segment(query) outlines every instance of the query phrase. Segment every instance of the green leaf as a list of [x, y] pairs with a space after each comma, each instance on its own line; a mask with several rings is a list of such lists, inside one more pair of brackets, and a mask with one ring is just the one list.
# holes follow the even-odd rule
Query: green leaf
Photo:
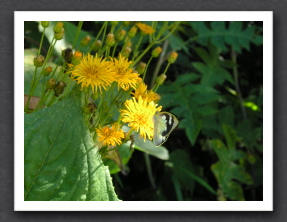
[[226, 51], [227, 49], [226, 45], [230, 45], [234, 50], [240, 53], [242, 48], [249, 50], [250, 48], [250, 43], [254, 43], [258, 45], [262, 44], [262, 35], [255, 32], [255, 25], [249, 26], [243, 29], [243, 25], [241, 21], [226, 22], [220, 21], [214, 21], [210, 23], [212, 28], [207, 27], [207, 22], [190, 22], [190, 24], [194, 30], [197, 34], [196, 41], [203, 46], [207, 46], [209, 42], [210, 42], [220, 49]]
[[235, 132], [231, 127], [227, 125], [223, 125], [223, 130], [227, 144], [227, 145], [230, 150], [234, 150], [235, 149], [235, 145], [237, 141], [237, 137]]
[[[203, 179], [200, 177], [199, 172], [196, 171], [196, 167], [194, 166], [193, 165], [188, 157], [188, 155], [185, 151], [178, 149], [174, 151], [173, 151], [170, 156], [170, 162], [173, 164], [167, 164], [173, 167], [173, 181], [175, 184], [176, 180], [175, 182], [174, 179], [177, 179], [183, 186], [185, 188], [191, 191], [193, 191], [194, 186], [194, 182], [197, 182], [202, 186], [212, 193], [216, 195], [217, 194], [215, 190]], [[178, 189], [179, 188], [175, 187], [176, 192], [178, 197]]]
[[[245, 154], [242, 152], [234, 149], [228, 150], [225, 145], [221, 140], [213, 140], [209, 143], [216, 153], [219, 159], [219, 161], [212, 165], [211, 168], [219, 184], [223, 191], [226, 195], [228, 197], [232, 200], [244, 200], [244, 196], [241, 184], [238, 182], [244, 183], [249, 185], [253, 183], [251, 176], [245, 171], [245, 167], [232, 161], [239, 160], [245, 158]], [[228, 131], [228, 128], [224, 129]], [[231, 143], [232, 144], [233, 140]]]
[[58, 201], [62, 200], [69, 201], [76, 201], [81, 200], [85, 201], [100, 200], [108, 201], [109, 200], [118, 200], [117, 196], [115, 193], [108, 167], [104, 166], [96, 147], [95, 147], [87, 127], [84, 123], [84, 118], [81, 110], [80, 97], [80, 93], [77, 86], [71, 94], [62, 101], [50, 107], [41, 110], [34, 113], [25, 115], [25, 149], [24, 154], [25, 164], [24, 168], [25, 174], [24, 182], [25, 188], [25, 200], [42, 201]]

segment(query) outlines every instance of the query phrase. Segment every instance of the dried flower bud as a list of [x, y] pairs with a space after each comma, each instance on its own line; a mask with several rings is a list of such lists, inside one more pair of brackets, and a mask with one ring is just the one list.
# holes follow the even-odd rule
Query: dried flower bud
[[129, 21], [123, 21], [122, 23], [124, 27], [125, 25], [125, 27], [130, 25], [131, 22]]
[[118, 40], [118, 42], [123, 40], [126, 34], [126, 31], [122, 29], [121, 31], [120, 29], [120, 31], [116, 33], [115, 38], [117, 42]]
[[49, 21], [41, 21], [41, 24], [43, 28], [47, 28], [49, 25]]
[[53, 78], [49, 79], [46, 83], [46, 88], [49, 89], [54, 89], [56, 85], [56, 80]]
[[54, 89], [55, 95], [57, 97], [61, 94], [63, 93], [64, 89], [66, 86], [65, 82], [60, 81], [60, 82], [57, 83]]
[[87, 114], [93, 113], [96, 108], [96, 105], [93, 103], [88, 103], [87, 105], [83, 106], [82, 110], [83, 110], [84, 113]]
[[165, 74], [162, 74], [158, 76], [155, 81], [157, 83], [155, 84], [162, 85], [167, 77]]
[[142, 62], [141, 62], [137, 65], [136, 70], [139, 74], [143, 74], [145, 70], [146, 66], [146, 63]]
[[128, 32], [128, 34], [127, 34], [129, 38], [131, 38], [135, 37], [136, 33], [138, 28], [135, 26], [133, 26]]
[[110, 33], [107, 35], [107, 37], [105, 43], [107, 46], [111, 47], [115, 45], [115, 41], [114, 34]]
[[67, 63], [71, 63], [71, 60], [73, 56], [73, 50], [70, 48], [66, 48], [68, 49], [62, 50], [62, 55], [64, 58], [64, 59]]
[[93, 42], [92, 46], [91, 44], [92, 51], [98, 51], [102, 45], [102, 41], [100, 40], [96, 40], [98, 41]]
[[178, 56], [179, 55], [175, 52], [172, 52], [168, 58], [168, 62], [171, 64], [175, 62]]
[[128, 58], [132, 50], [130, 47], [126, 47], [121, 55], [124, 57]]
[[162, 48], [160, 47], [155, 48], [152, 52], [152, 57], [158, 57], [162, 51]]
[[45, 60], [43, 56], [41, 55], [40, 55], [35, 58], [34, 59], [34, 66], [38, 67], [42, 67], [44, 63]]
[[42, 70], [44, 76], [48, 76], [52, 71], [52, 67], [51, 66], [47, 66], [44, 70], [43, 68], [43, 72]]
[[63, 28], [64, 23], [60, 22], [57, 22], [53, 29], [55, 33], [61, 33]]
[[87, 36], [80, 41], [80, 46], [82, 47], [86, 47], [89, 43], [91, 41], [91, 37], [89, 36]]

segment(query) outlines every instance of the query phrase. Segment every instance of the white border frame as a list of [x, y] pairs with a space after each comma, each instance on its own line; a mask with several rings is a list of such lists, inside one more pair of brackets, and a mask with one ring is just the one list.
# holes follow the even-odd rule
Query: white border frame
[[[18, 11], [14, 13], [14, 39], [15, 43], [14, 48], [14, 90], [14, 104], [15, 108], [14, 115], [14, 140], [14, 210], [17, 211], [273, 211], [273, 11], [246, 11], [238, 12], [234, 11], [230, 12], [224, 11], [211, 12], [201, 11], [133, 11], [98, 11], [94, 12], [90, 11], [79, 12], [41, 11], [36, 12], [32, 11]], [[24, 27], [24, 21], [80, 21], [127, 21], [131, 20], [138, 21], [242, 21], [263, 21], [263, 62], [264, 66], [263, 73], [263, 105], [264, 109], [263, 116], [263, 164], [263, 201], [154, 201], [156, 202], [149, 201], [101, 201], [54, 201], [53, 203], [46, 201], [24, 201], [24, 129], [24, 118], [23, 111], [24, 103], [23, 99], [24, 85], [24, 43], [23, 39]]]

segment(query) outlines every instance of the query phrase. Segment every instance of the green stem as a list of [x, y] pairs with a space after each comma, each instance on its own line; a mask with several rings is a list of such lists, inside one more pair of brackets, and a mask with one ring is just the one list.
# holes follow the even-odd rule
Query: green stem
[[139, 45], [140, 45], [143, 38], [143, 35], [141, 35], [139, 40], [133, 52], [133, 55], [132, 60], [134, 60], [138, 53], [138, 51]]
[[146, 164], [148, 176], [150, 183], [153, 189], [156, 190], [156, 187], [152, 173], [152, 170], [150, 160], [149, 154], [145, 153], [144, 154], [145, 164]]
[[31, 97], [34, 91], [34, 86], [35, 84], [37, 71], [38, 67], [35, 67], [34, 73], [31, 86], [29, 93], [27, 102], [25, 106], [25, 109], [24, 109], [26, 113], [28, 111], [28, 107], [30, 102]]
[[118, 43], [117, 41], [115, 45], [116, 46], [114, 46], [112, 54], [112, 58], [114, 58], [115, 53]]
[[75, 36], [72, 46], [72, 48], [73, 50], [78, 39], [79, 34], [81, 30], [83, 23], [83, 21], [79, 21], [76, 35]]
[[160, 40], [156, 42], [159, 43], [167, 39], [177, 28], [179, 26], [180, 22], [177, 22], [177, 23], [173, 29], [163, 38]]
[[148, 46], [136, 59], [131, 65], [131, 68], [135, 66], [137, 63], [138, 62], [139, 62], [142, 57], [146, 54], [155, 43], [155, 41], [151, 42]]
[[46, 27], [44, 27], [44, 28], [41, 39], [39, 48], [38, 53], [38, 57], [40, 54], [43, 42], [45, 30], [46, 30]]
[[163, 74], [167, 74], [166, 73], [170, 65], [170, 63], [168, 63], [163, 73]]
[[168, 40], [165, 40], [164, 44], [163, 42], [162, 52], [163, 53], [161, 53], [155, 68], [154, 71], [151, 82], [150, 83], [150, 88], [152, 88], [154, 84], [156, 77], [157, 77], [160, 70], [162, 63], [163, 65], [165, 55], [168, 47]]
[[242, 97], [241, 90], [239, 84], [238, 72], [237, 65], [237, 55], [235, 51], [232, 51], [231, 53], [231, 57], [234, 64], [235, 64], [233, 68], [233, 73], [235, 84], [236, 89], [240, 103], [243, 116], [244, 119], [248, 118], [247, 117], [246, 110], [244, 104], [243, 98]]
[[120, 54], [122, 54], [126, 47], [130, 39], [128, 36], [124, 45], [121, 50]]
[[[107, 22], [104, 22], [104, 23], [101, 28], [95, 39], [94, 43], [98, 40], [100, 35], [104, 29], [104, 28], [107, 24]], [[92, 49], [91, 47], [90, 50], [88, 52], [89, 54], [92, 50]], [[93, 45], [93, 44], [92, 43], [92, 45]]]
[[146, 74], [148, 68], [150, 63], [153, 58], [152, 56], [151, 56], [145, 68], [145, 70], [143, 74], [143, 79], [142, 77], [143, 81], [144, 81]]

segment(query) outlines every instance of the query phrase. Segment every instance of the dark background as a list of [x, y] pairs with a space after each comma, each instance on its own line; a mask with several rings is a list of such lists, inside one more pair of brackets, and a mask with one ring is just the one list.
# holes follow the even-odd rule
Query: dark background
[[[284, 221], [285, 219], [287, 206], [286, 201], [287, 194], [285, 191], [287, 162], [286, 161], [286, 150], [284, 145], [284, 140], [286, 136], [286, 113], [281, 106], [285, 104], [284, 95], [286, 90], [285, 83], [287, 78], [283, 69], [286, 58], [286, 30], [284, 15], [286, 14], [287, 2], [283, 1], [265, 1], [261, 0], [227, 1], [212, 0], [200, 1], [170, 1], [172, 0], [147, 2], [142, 0], [132, 1], [125, 0], [123, 1], [100, 1], [94, 2], [85, 0], [77, 1], [45, 1], [41, 0], [35, 1], [17, 1], [0, 1], [1, 18], [0, 53], [1, 68], [2, 68], [0, 83], [1, 106], [0, 123], [1, 134], [0, 177], [1, 204], [0, 205], [0, 221], [60, 221], [64, 220], [77, 221], [90, 221], [94, 220], [103, 221], [112, 221], [116, 220], [133, 221], [188, 221], [190, 220], [199, 221]], [[175, 10], [205, 11], [218, 10], [250, 11], [267, 10], [274, 10], [274, 124], [274, 212], [212, 212], [208, 213], [202, 212], [85, 212], [81, 213], [63, 212], [13, 212], [13, 140], [18, 139], [13, 137], [13, 35], [13, 11], [34, 11], [74, 10], [150, 10], [154, 11]]]

